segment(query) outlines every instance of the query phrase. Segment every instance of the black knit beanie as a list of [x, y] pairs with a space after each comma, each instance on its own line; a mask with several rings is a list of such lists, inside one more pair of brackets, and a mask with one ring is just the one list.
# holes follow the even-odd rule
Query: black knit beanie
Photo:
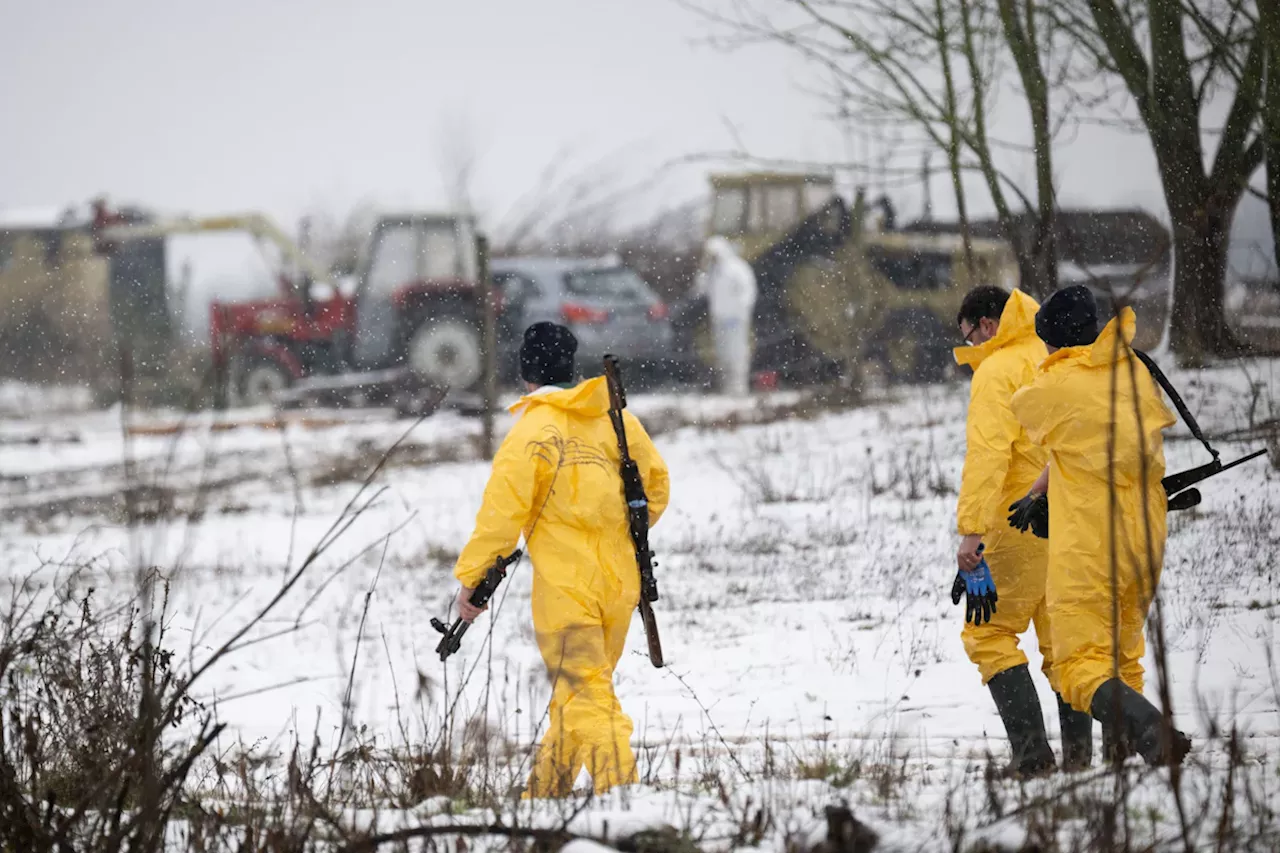
[[574, 358], [578, 344], [575, 336], [567, 327], [546, 321], [535, 323], [526, 329], [519, 354], [521, 375], [524, 380], [539, 385], [571, 384], [574, 374]]
[[1098, 333], [1097, 303], [1092, 292], [1086, 285], [1075, 285], [1054, 292], [1041, 306], [1036, 314], [1035, 327], [1037, 335], [1048, 345], [1059, 348], [1088, 345], [1094, 342]]

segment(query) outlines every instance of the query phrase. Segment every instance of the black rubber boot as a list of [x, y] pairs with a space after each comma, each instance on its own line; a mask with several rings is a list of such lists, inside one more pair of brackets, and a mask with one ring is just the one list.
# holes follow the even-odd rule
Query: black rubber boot
[[1000, 673], [988, 681], [988, 686], [1006, 730], [1014, 759], [1003, 775], [1013, 777], [1032, 777], [1051, 772], [1056, 768], [1056, 761], [1047, 736], [1038, 696], [1027, 665], [1023, 664]]
[[1123, 764], [1135, 754], [1132, 748], [1126, 731], [1122, 728], [1117, 731], [1113, 731], [1111, 726], [1102, 725], [1102, 752], [1103, 760], [1109, 764]]
[[1185, 734], [1175, 728], [1167, 742], [1163, 735], [1163, 720], [1161, 712], [1141, 694], [1126, 685], [1120, 679], [1110, 679], [1098, 688], [1092, 701], [1091, 708], [1093, 716], [1103, 724], [1104, 730], [1121, 731], [1129, 744], [1151, 766], [1180, 765], [1190, 750], [1191, 742]]
[[1059, 693], [1057, 697], [1062, 744], [1062, 769], [1068, 773], [1088, 769], [1092, 764], [1093, 740], [1092, 735], [1093, 717], [1088, 714], [1077, 711], [1068, 704]]

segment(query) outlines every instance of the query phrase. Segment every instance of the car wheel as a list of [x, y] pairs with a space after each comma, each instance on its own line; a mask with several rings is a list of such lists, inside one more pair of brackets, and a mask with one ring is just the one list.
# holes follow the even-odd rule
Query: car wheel
[[427, 320], [414, 331], [408, 343], [407, 364], [412, 371], [427, 380], [459, 390], [468, 389], [478, 382], [482, 376], [483, 362], [478, 332], [468, 323], [458, 318], [442, 318], [437, 320]]
[[268, 405], [274, 402], [277, 396], [292, 385], [292, 377], [284, 367], [274, 360], [262, 358], [250, 360], [241, 370], [236, 385], [241, 403], [250, 406]]

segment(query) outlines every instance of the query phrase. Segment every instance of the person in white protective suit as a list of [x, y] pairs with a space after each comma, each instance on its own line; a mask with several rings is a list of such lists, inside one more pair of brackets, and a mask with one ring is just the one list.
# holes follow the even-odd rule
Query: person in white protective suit
[[752, 354], [750, 340], [757, 287], [755, 276], [750, 264], [737, 254], [728, 240], [720, 236], [711, 236], [704, 246], [704, 268], [699, 272], [694, 289], [694, 296], [706, 296], [722, 389], [725, 394], [744, 396], [748, 394]]

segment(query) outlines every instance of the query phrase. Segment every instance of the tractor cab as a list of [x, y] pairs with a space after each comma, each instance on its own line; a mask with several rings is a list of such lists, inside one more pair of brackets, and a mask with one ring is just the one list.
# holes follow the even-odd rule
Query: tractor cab
[[748, 260], [752, 260], [800, 224], [804, 219], [828, 206], [836, 197], [833, 179], [830, 175], [815, 173], [754, 172], [739, 174], [715, 174], [710, 177], [712, 200], [709, 234], [726, 237], [732, 241]]
[[476, 283], [478, 279], [475, 230], [473, 220], [448, 214], [385, 214], [377, 221], [360, 259], [354, 301], [354, 320], [349, 360], [358, 369], [380, 369], [404, 362], [415, 371], [441, 379], [456, 387], [466, 387], [478, 380], [481, 368], [475, 307]]

